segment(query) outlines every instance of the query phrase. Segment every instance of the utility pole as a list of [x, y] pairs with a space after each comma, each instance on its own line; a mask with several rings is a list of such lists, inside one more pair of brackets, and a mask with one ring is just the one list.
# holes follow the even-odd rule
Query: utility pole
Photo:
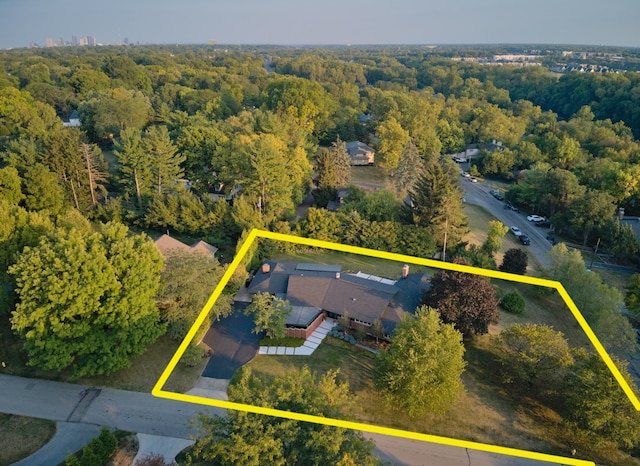
[[601, 238], [598, 238], [597, 243], [594, 250], [594, 254], [592, 257], [591, 262], [589, 268], [589, 270], [592, 270], [593, 263], [598, 250]]

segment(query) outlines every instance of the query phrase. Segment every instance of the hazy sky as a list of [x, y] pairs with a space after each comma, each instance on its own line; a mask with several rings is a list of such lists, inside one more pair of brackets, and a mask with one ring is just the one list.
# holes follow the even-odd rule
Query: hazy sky
[[31, 41], [44, 45], [47, 38], [71, 40], [71, 36], [84, 37], [90, 34], [102, 43], [117, 43], [127, 37], [130, 42], [151, 43], [205, 43], [212, 38], [223, 44], [353, 44], [542, 43], [640, 46], [640, 0], [331, 0], [0, 0], [0, 48], [28, 46]]

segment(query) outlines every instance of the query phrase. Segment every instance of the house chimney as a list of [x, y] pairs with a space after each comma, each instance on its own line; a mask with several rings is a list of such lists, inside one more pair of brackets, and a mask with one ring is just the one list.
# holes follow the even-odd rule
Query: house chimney
[[409, 274], [409, 265], [407, 264], [405, 264], [402, 269], [402, 278], [407, 278]]
[[266, 263], [265, 262], [262, 266], [262, 271], [264, 274], [268, 274], [270, 271], [270, 264]]
[[335, 276], [336, 280], [340, 280], [340, 272], [336, 272]]

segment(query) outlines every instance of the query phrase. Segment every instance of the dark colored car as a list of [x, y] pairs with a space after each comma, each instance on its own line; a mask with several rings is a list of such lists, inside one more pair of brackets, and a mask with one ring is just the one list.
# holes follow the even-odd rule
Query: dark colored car
[[509, 209], [516, 212], [520, 212], [518, 208], [512, 204], [508, 202], [507, 202], [504, 207], [505, 209]]
[[525, 235], [522, 235], [518, 237], [520, 241], [523, 245], [530, 245], [530, 241], [529, 237]]

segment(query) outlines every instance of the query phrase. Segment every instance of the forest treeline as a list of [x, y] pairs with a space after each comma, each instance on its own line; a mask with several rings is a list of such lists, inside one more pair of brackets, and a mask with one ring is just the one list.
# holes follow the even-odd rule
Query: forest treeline
[[[424, 49], [363, 48], [230, 50], [207, 46], [136, 46], [0, 51], [0, 199], [2, 259], [3, 302], [12, 302], [16, 277], [27, 277], [30, 264], [17, 265], [25, 246], [62, 250], [66, 236], [76, 241], [79, 257], [89, 255], [92, 247], [109, 250], [98, 236], [89, 242], [68, 232], [89, 230], [79, 217], [92, 221], [97, 231], [111, 232], [119, 222], [136, 232], [165, 232], [192, 239], [204, 239], [230, 255], [243, 233], [255, 227], [421, 256], [470, 256], [474, 265], [491, 266], [493, 259], [461, 242], [466, 229], [457, 165], [446, 156], [476, 144], [482, 151], [471, 167], [472, 174], [498, 178], [514, 183], [505, 196], [523, 209], [549, 217], [556, 229], [588, 246], [596, 244], [622, 261], [634, 259], [639, 245], [631, 229], [618, 222], [615, 215], [620, 206], [629, 214], [640, 213], [639, 194], [640, 75], [636, 73], [555, 75], [543, 66], [515, 67], [458, 62]], [[376, 163], [391, 178], [394, 190], [367, 193], [352, 187], [337, 213], [323, 209], [350, 181], [344, 141], [363, 141], [376, 148]], [[313, 188], [317, 206], [298, 219], [296, 209]], [[76, 110], [81, 126], [63, 125]]]

